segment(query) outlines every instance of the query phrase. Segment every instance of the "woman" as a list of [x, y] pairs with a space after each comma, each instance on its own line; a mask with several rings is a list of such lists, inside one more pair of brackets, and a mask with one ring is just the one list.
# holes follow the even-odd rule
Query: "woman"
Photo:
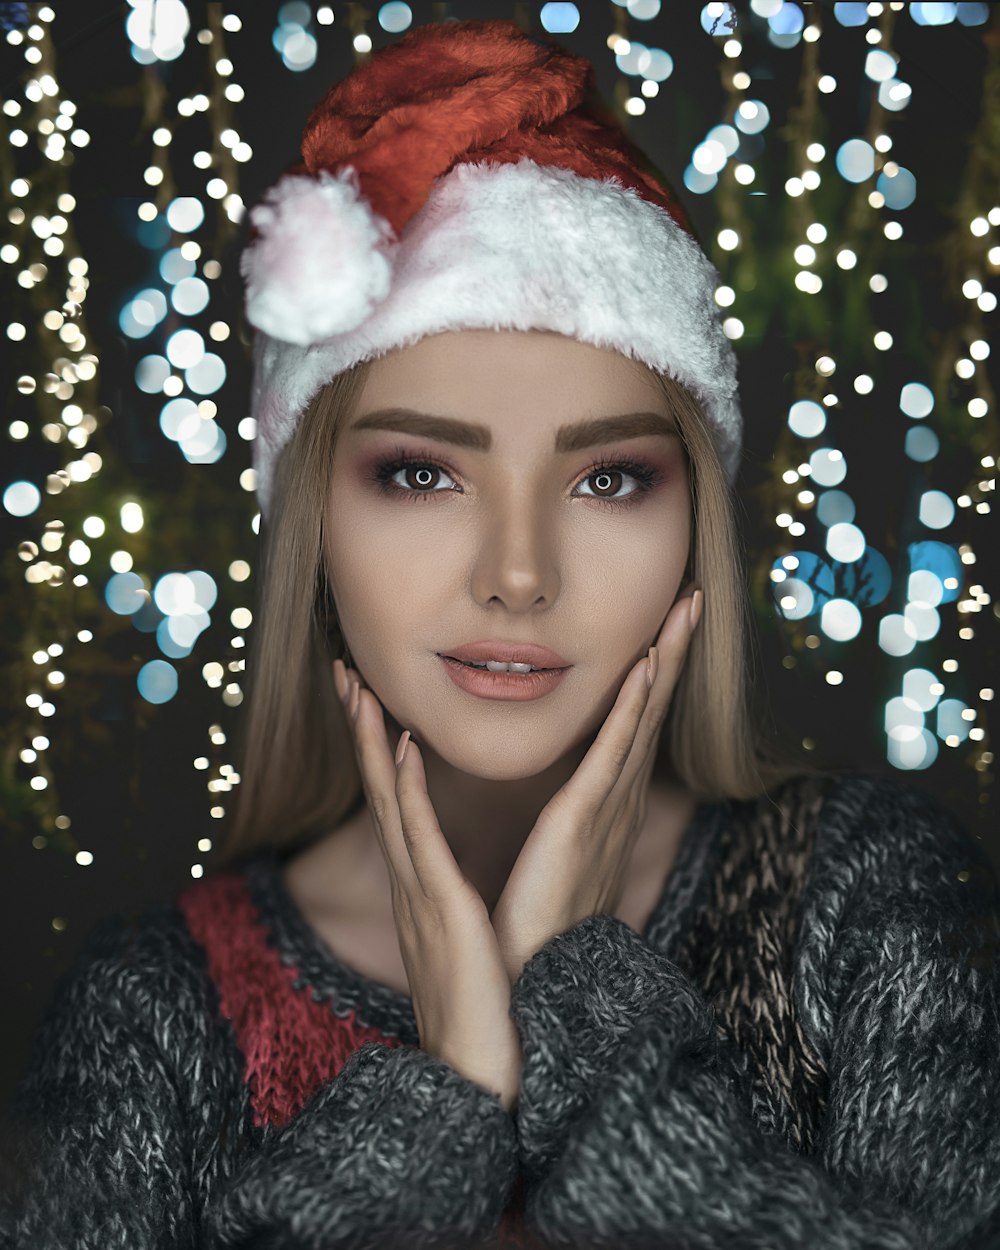
[[[438, 1245], [980, 1247], [1000, 1233], [995, 1179], [1000, 1162], [996, 880], [986, 858], [941, 807], [901, 783], [823, 775], [767, 758], [748, 702], [745, 593], [731, 499], [741, 436], [733, 353], [714, 315], [714, 273], [668, 189], [593, 98], [588, 64], [501, 21], [421, 26], [353, 72], [310, 116], [300, 166], [258, 206], [244, 267], [255, 340], [256, 463], [266, 545], [236, 819], [215, 872], [133, 926], [112, 920], [56, 997], [16, 1102], [27, 1146], [6, 1221], [12, 1245], [365, 1247]], [[84, 1168], [95, 1176], [84, 1209], [73, 1195]]]

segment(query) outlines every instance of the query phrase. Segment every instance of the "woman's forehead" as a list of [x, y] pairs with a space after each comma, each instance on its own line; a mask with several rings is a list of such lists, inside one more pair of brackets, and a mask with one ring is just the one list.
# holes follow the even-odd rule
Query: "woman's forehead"
[[558, 426], [567, 420], [621, 414], [643, 409], [666, 410], [663, 392], [649, 368], [611, 349], [600, 348], [551, 331], [474, 330], [448, 332], [423, 338], [373, 361], [357, 407], [358, 417], [378, 409], [397, 407], [491, 425], [495, 420], [502, 431], [517, 411], [531, 423]]

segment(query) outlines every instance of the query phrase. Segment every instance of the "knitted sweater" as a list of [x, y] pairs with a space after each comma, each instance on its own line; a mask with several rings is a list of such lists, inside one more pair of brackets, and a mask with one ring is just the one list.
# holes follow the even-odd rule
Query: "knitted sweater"
[[333, 957], [284, 890], [277, 851], [207, 877], [132, 921], [122, 914], [98, 927], [81, 961], [58, 985], [11, 1103], [8, 1133], [15, 1150], [0, 1225], [4, 1250], [329, 1250], [516, 1245], [714, 1250], [979, 1250], [1000, 1246], [1000, 995], [997, 954], [1000, 914], [997, 877], [981, 848], [942, 806], [903, 782], [852, 775], [820, 781], [800, 776], [761, 799], [701, 803], [642, 935], [611, 915], [595, 914], [550, 940], [526, 965], [513, 988], [511, 1014], [523, 1042], [523, 1072], [515, 1111], [420, 1048], [410, 997], [362, 976]]

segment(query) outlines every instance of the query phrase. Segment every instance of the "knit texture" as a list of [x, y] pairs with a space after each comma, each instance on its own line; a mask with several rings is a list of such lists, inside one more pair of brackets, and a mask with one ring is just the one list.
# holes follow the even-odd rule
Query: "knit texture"
[[9, 1109], [6, 1136], [13, 1149], [0, 1219], [0, 1246], [22, 1250], [223, 1250], [326, 1250], [498, 1246], [776, 1250], [1000, 1250], [1000, 975], [1000, 888], [986, 854], [941, 805], [902, 782], [850, 775], [831, 782], [797, 778], [767, 798], [701, 804], [643, 933], [606, 914], [593, 915], [539, 949], [514, 985], [511, 1009], [525, 1052], [519, 1100], [510, 1116], [495, 1097], [420, 1049], [410, 998], [339, 963], [308, 925], [283, 887], [277, 854], [195, 883], [170, 904], [99, 925], [77, 965], [57, 986]]

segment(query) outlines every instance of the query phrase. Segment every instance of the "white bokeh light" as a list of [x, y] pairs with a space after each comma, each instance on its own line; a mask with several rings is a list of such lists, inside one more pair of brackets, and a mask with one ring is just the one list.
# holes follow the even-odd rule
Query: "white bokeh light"
[[915, 631], [903, 615], [894, 612], [881, 619], [879, 627], [879, 646], [887, 655], [900, 656], [910, 654], [916, 645]]
[[833, 558], [844, 563], [854, 562], [862, 556], [867, 548], [864, 534], [860, 528], [850, 522], [838, 522], [831, 525], [827, 532], [826, 549]]
[[176, 615], [189, 613], [198, 609], [195, 583], [183, 573], [172, 573], [163, 575], [157, 582], [153, 591], [153, 598], [158, 608], [167, 615]]
[[930, 670], [916, 667], [907, 671], [904, 676], [902, 686], [904, 697], [924, 712], [932, 711], [940, 699], [942, 684], [938, 676]]
[[785, 578], [776, 589], [776, 597], [780, 611], [786, 619], [797, 620], [809, 616], [815, 609], [815, 596], [811, 587], [805, 582], [796, 578]]
[[187, 369], [197, 365], [205, 355], [205, 346], [203, 338], [197, 331], [190, 329], [181, 329], [172, 334], [166, 345], [166, 353], [169, 360], [175, 367]]
[[919, 508], [919, 518], [922, 524], [932, 529], [942, 529], [950, 525], [954, 518], [955, 512], [955, 504], [949, 495], [939, 490], [931, 490], [923, 493], [920, 499]]
[[862, 620], [860, 611], [852, 601], [841, 598], [835, 598], [827, 601], [823, 606], [820, 619], [823, 632], [834, 641], [848, 641], [856, 637], [860, 631]]
[[821, 486], [836, 486], [845, 479], [847, 472], [847, 464], [842, 452], [835, 448], [819, 448], [813, 452], [809, 459], [810, 472], [814, 481]]

